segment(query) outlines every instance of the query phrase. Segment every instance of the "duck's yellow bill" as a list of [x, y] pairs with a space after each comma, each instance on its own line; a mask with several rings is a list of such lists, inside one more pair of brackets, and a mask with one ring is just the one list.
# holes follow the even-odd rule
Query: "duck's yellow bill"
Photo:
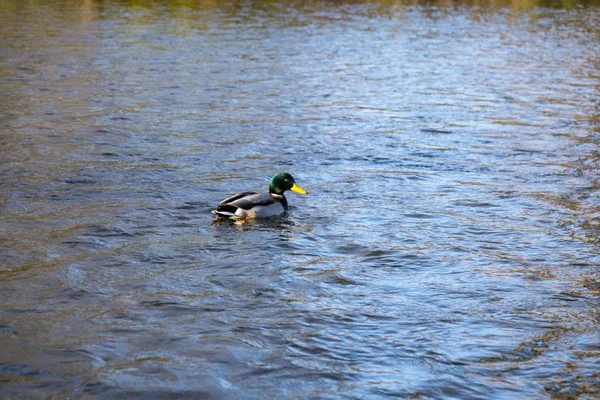
[[291, 189], [289, 189], [297, 193], [302, 194], [307, 194], [307, 191], [300, 187], [295, 183], [294, 183]]

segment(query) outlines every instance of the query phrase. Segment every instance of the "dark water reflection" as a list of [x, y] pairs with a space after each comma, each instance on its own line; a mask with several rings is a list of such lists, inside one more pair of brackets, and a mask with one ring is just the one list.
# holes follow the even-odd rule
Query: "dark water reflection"
[[[2, 87], [0, 130], [0, 392], [3, 397], [99, 397], [316, 398], [527, 398], [596, 396], [599, 389], [599, 245], [600, 11], [598, 2], [351, 2], [29, 2], [3, 1], [0, 16], [0, 78]], [[263, 188], [274, 171], [288, 170], [311, 195], [289, 197], [292, 211], [288, 218], [242, 225], [212, 224], [211, 207], [234, 190]]]

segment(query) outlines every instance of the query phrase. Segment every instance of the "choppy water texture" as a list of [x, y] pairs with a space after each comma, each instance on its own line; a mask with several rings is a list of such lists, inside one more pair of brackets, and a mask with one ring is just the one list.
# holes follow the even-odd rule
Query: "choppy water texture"
[[[499, 4], [279, 1], [271, 2], [3, 1], [0, 16], [1, 131], [0, 136], [0, 397], [217, 398], [545, 398], [554, 396], [596, 398], [600, 389], [600, 233], [600, 50], [600, 7], [599, 3]], [[236, 190], [264, 190], [271, 174], [288, 170], [310, 195], [288, 195], [292, 210], [287, 218], [240, 225], [212, 224], [211, 208]]]

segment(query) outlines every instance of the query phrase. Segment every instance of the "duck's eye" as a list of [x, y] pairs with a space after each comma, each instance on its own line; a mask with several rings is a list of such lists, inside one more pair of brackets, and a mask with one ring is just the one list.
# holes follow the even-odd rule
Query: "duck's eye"
[[287, 178], [286, 177], [285, 182], [289, 182], [289, 179]]

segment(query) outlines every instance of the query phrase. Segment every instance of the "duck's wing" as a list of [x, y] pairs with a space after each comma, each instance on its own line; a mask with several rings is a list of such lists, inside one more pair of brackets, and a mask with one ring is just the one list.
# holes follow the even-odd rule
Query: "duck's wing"
[[245, 192], [233, 196], [220, 204], [225, 206], [225, 204], [237, 207], [245, 210], [249, 210], [254, 207], [264, 206], [268, 206], [276, 203], [276, 200], [271, 197], [268, 193], [261, 193]]
[[229, 204], [237, 200], [244, 198], [244, 197], [254, 195], [258, 193], [254, 192], [239, 192], [241, 193], [237, 193], [230, 197], [226, 199], [225, 199], [219, 203], [220, 205], [225, 204]]

